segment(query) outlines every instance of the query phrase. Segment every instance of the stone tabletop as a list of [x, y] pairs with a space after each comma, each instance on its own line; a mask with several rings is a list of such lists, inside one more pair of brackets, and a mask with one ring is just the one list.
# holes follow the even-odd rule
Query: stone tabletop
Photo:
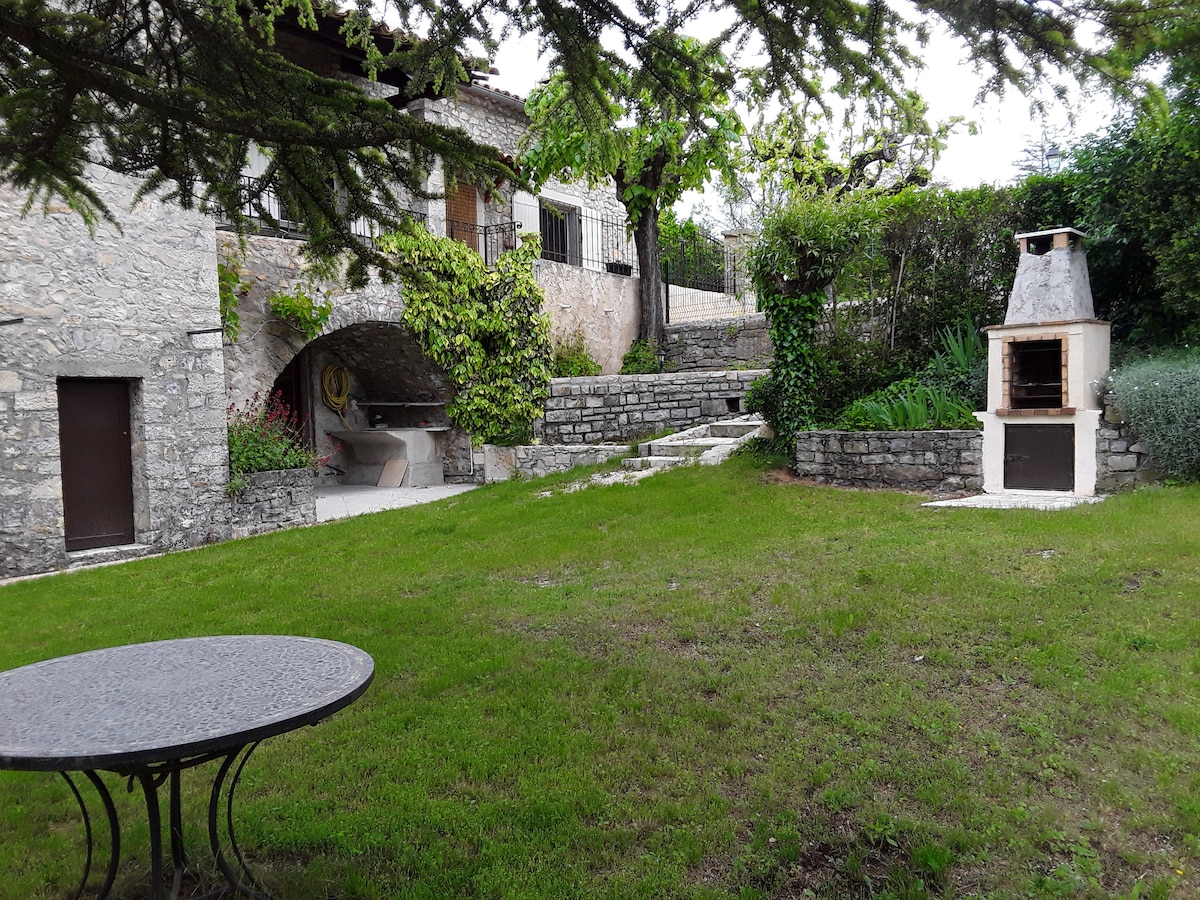
[[356, 700], [373, 680], [373, 658], [355, 646], [328, 640], [295, 636], [239, 635], [180, 639], [116, 647], [48, 660], [0, 673], [0, 769], [64, 771], [75, 769], [120, 769], [231, 749], [320, 720]]

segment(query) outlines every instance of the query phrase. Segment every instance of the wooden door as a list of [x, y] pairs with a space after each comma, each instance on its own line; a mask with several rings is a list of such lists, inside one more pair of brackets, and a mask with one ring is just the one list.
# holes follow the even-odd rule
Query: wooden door
[[460, 241], [478, 252], [479, 248], [479, 236], [477, 198], [477, 192], [473, 185], [459, 181], [454, 188], [447, 190], [446, 201], [447, 235], [453, 239]]
[[95, 379], [61, 379], [58, 383], [61, 462], [66, 550], [71, 551], [131, 543], [134, 539], [129, 383], [121, 380]]
[[1074, 487], [1074, 425], [1005, 425], [1004, 487], [1010, 489], [1073, 491]]

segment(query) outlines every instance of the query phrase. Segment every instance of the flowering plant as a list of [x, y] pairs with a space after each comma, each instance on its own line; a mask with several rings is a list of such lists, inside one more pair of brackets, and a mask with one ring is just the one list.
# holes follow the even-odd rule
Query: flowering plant
[[301, 422], [297, 414], [284, 402], [280, 391], [274, 391], [264, 402], [258, 393], [239, 407], [231, 403], [227, 410], [228, 444], [230, 471], [229, 491], [237, 494], [246, 484], [246, 475], [257, 472], [285, 469], [313, 468], [314, 472], [327, 462], [328, 457], [321, 456], [304, 444], [301, 435]]

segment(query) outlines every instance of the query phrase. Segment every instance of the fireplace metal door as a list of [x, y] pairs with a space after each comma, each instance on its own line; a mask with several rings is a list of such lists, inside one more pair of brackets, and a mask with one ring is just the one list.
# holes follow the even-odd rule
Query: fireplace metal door
[[132, 543], [134, 538], [130, 424], [130, 390], [127, 381], [97, 379], [63, 379], [58, 382], [61, 462], [66, 550], [71, 551]]
[[1004, 485], [1006, 489], [1074, 491], [1074, 425], [1005, 425]]

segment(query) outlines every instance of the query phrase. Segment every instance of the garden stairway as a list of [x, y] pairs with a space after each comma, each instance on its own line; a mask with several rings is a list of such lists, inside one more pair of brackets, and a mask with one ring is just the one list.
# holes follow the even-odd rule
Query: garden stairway
[[765, 436], [766, 427], [758, 415], [748, 415], [699, 426], [638, 445], [638, 456], [623, 459], [622, 466], [632, 469], [659, 469], [684, 464], [700, 464], [713, 465], [721, 463], [740, 445], [757, 436]]

